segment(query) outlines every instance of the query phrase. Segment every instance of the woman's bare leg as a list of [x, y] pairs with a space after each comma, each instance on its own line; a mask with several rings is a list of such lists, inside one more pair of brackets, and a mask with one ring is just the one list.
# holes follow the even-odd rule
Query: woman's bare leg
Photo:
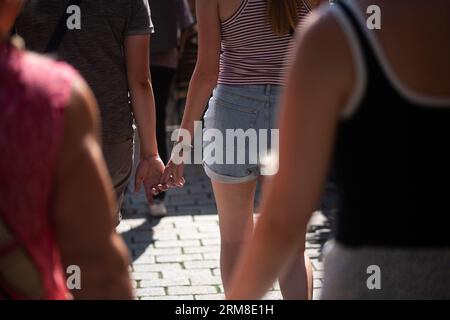
[[301, 300], [312, 299], [313, 287], [313, 273], [310, 260], [306, 254], [303, 250], [299, 250], [298, 255], [292, 263], [290, 267], [281, 275], [279, 279], [280, 287], [284, 300]]
[[256, 180], [239, 184], [225, 184], [213, 181], [212, 183], [219, 215], [219, 221], [221, 236], [221, 255], [220, 260], [222, 280], [225, 292], [227, 293], [228, 288], [235, 265], [239, 257], [240, 252], [245, 242], [249, 240], [252, 234], [253, 226], [253, 216], [254, 198], [256, 187]]

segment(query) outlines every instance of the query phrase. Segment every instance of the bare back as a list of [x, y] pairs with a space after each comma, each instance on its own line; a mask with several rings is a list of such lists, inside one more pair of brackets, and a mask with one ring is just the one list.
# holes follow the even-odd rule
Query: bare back
[[358, 8], [360, 12], [360, 17], [365, 17], [366, 8], [371, 5], [378, 5], [381, 9], [381, 29], [366, 32], [374, 36], [376, 48], [383, 63], [388, 66], [387, 71], [411, 91], [418, 94], [436, 97], [450, 97], [450, 81], [445, 81], [450, 73], [450, 62], [448, 58], [450, 54], [450, 29], [448, 23], [450, 19], [450, 4], [446, 1], [435, 1], [441, 6], [448, 7], [444, 10], [437, 10], [433, 5], [434, 1], [420, 1], [416, 0], [400, 1], [381, 1], [365, 0], [351, 2], [354, 8]]
[[221, 23], [222, 22], [226, 21], [234, 15], [245, 0], [217, 0], [218, 4], [218, 10]]

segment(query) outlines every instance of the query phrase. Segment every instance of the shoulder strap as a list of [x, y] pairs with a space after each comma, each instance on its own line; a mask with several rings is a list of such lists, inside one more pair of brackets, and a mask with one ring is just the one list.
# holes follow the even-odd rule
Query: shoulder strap
[[357, 16], [345, 1], [338, 1], [336, 3], [345, 15], [350, 23], [354, 31], [359, 42], [360, 47], [363, 55], [365, 59], [366, 67], [368, 78], [378, 81], [386, 81], [388, 82], [375, 54], [373, 47], [369, 40], [368, 35], [364, 32], [362, 24], [358, 20]]
[[63, 14], [62, 14], [58, 23], [47, 45], [45, 51], [45, 53], [56, 52], [59, 47], [67, 31], [67, 25], [66, 25], [68, 17], [69, 17], [66, 11], [69, 6], [74, 5], [80, 6], [82, 2], [82, 0], [69, 0], [67, 5], [64, 10]]
[[302, 0], [303, 5], [306, 7], [309, 12], [313, 11], [312, 10], [312, 9], [307, 0]]

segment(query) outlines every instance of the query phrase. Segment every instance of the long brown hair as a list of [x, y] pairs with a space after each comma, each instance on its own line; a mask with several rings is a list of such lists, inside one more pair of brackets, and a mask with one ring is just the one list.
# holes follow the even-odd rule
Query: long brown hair
[[284, 35], [295, 30], [298, 23], [298, 9], [303, 5], [302, 0], [268, 0], [267, 12], [267, 16], [270, 23], [274, 32], [279, 35]]

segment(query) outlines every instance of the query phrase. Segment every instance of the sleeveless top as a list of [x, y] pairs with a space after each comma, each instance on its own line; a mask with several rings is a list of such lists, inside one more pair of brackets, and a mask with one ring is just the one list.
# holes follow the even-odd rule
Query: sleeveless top
[[[292, 34], [288, 34], [281, 36], [274, 33], [270, 24], [267, 18], [267, 0], [243, 0], [242, 4], [234, 14], [228, 19], [221, 23], [221, 35], [222, 37], [220, 61], [220, 69], [218, 81], [219, 84], [237, 85], [257, 85], [265, 84], [284, 85], [284, 76], [288, 54], [293, 51], [295, 42]], [[300, 22], [310, 12], [304, 3], [298, 9], [298, 15]]]
[[[55, 241], [51, 217], [51, 202], [57, 159], [63, 131], [64, 108], [68, 105], [71, 95], [72, 83], [78, 76], [74, 69], [63, 63], [58, 63], [34, 54], [24, 52], [8, 44], [0, 44], [0, 210], [0, 219], [2, 230], [6, 229], [13, 239], [0, 244], [0, 259], [8, 259], [8, 255], [19, 249], [25, 253], [25, 258], [20, 260], [16, 265], [27, 266], [36, 272], [38, 279], [30, 279], [36, 286], [30, 296], [12, 286], [10, 282], [19, 281], [17, 275], [6, 281], [4, 273], [0, 279], [0, 298], [26, 299], [30, 298], [43, 299], [64, 299], [68, 297], [58, 246]], [[1, 270], [7, 273], [15, 270]]]
[[359, 49], [365, 76], [365, 87], [362, 91], [354, 112], [343, 120], [338, 130], [335, 165], [337, 170], [337, 178], [341, 195], [341, 207], [336, 219], [336, 240], [344, 245], [354, 246], [425, 247], [450, 247], [450, 216], [447, 202], [448, 190], [447, 186], [450, 180], [450, 155], [446, 149], [450, 136], [450, 98], [437, 98], [425, 97], [408, 92], [389, 70], [375, 40], [365, 26], [365, 22], [344, 2], [338, 6], [347, 25], [347, 37], [353, 38], [352, 45]]

